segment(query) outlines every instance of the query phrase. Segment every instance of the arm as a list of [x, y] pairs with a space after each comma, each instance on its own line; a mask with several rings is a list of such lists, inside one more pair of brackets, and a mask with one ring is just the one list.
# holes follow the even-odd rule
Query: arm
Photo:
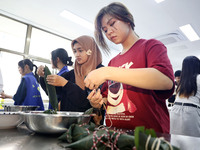
[[140, 88], [152, 90], [170, 90], [173, 86], [173, 81], [168, 77], [156, 69], [154, 68], [142, 68], [132, 69], [128, 69], [113, 67], [104, 67], [97, 69], [89, 73], [84, 81], [87, 88], [94, 89], [98, 88], [98, 86], [107, 80], [112, 80], [118, 82], [119, 82], [133, 86]]
[[47, 77], [47, 79], [48, 83], [55, 86], [59, 86], [62, 87], [62, 104], [65, 105], [65, 101], [70, 101], [70, 103], [72, 104], [72, 108], [74, 106], [78, 107], [76, 109], [78, 110], [80, 107], [80, 110], [85, 110], [85, 108], [91, 107], [89, 101], [87, 99], [87, 95], [88, 97], [87, 91], [82, 89], [76, 84], [75, 83], [75, 78], [73, 70], [71, 71], [66, 73], [62, 75], [63, 77], [55, 75], [51, 75]]
[[64, 87], [68, 82], [68, 80], [61, 76], [57, 75], [48, 75], [46, 79], [48, 84], [55, 86], [59, 86]]
[[50, 84], [56, 86], [64, 87], [68, 82], [69, 81], [76, 83], [75, 82], [75, 77], [74, 72], [72, 69], [71, 71], [63, 73], [61, 76], [55, 75], [49, 75], [47, 76], [47, 80], [48, 84]]
[[14, 96], [6, 94], [5, 94], [3, 90], [0, 94], [0, 98], [6, 99], [7, 98], [13, 99], [11, 98]]
[[25, 80], [26, 79], [22, 78], [21, 82], [18, 88], [16, 93], [13, 97], [13, 98], [15, 102], [14, 104], [17, 105], [21, 105], [23, 102], [26, 96], [26, 85]]
[[[160, 42], [156, 40], [152, 39], [153, 40], [143, 40], [141, 44], [141, 49], [140, 46], [137, 47], [139, 51], [134, 53], [135, 52], [130, 52], [130, 56], [132, 57], [127, 60], [134, 62], [133, 63], [135, 64], [131, 66], [128, 66], [129, 69], [125, 69], [125, 67], [123, 63], [116, 63], [117, 60], [114, 58], [110, 61], [109, 66], [109, 67], [100, 68], [91, 72], [90, 72], [85, 81], [86, 87], [88, 87], [91, 89], [96, 88], [102, 83], [107, 80], [112, 80], [118, 82], [119, 82], [133, 86], [138, 88], [150, 90], [169, 90], [173, 88], [173, 81], [174, 83], [173, 75], [173, 71], [169, 59], [167, 55], [167, 50], [165, 46]], [[136, 57], [134, 57], [135, 55], [136, 54], [140, 55], [141, 60]], [[110, 67], [112, 66], [117, 66], [115, 67]], [[119, 59], [121, 58], [120, 56]]]

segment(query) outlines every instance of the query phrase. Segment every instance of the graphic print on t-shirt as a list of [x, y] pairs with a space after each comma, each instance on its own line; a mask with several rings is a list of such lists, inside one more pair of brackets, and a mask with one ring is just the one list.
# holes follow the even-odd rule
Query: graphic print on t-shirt
[[108, 91], [108, 101], [110, 105], [108, 105], [107, 109], [107, 113], [110, 114], [114, 114], [120, 112], [124, 112], [125, 110], [124, 104], [120, 102], [122, 101], [121, 100], [123, 95], [123, 85], [120, 83], [112, 81], [108, 81], [109, 90]]
[[[123, 84], [118, 82], [112, 81], [108, 81], [108, 100], [109, 104], [107, 108], [107, 114], [114, 114], [119, 113], [128, 112], [132, 113], [136, 111], [136, 107], [135, 106], [132, 102], [127, 95], [127, 89], [125, 89], [123, 88]], [[134, 63], [130, 62], [132, 63], [127, 63], [121, 66], [122, 67], [127, 69], [131, 68], [129, 67]]]
[[132, 113], [136, 111], [136, 107], [135, 106], [128, 97], [126, 93], [126, 89], [123, 89], [123, 84], [118, 82], [110, 81], [108, 83], [109, 87], [108, 92], [108, 100], [109, 104], [107, 108], [107, 114], [113, 114], [125, 112], [129, 112]]

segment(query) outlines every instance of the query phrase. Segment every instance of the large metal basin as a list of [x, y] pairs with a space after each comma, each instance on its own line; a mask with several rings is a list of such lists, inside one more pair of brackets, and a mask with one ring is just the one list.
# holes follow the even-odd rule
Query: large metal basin
[[23, 118], [19, 113], [15, 112], [8, 112], [0, 111], [0, 129], [8, 129], [17, 127], [17, 126], [23, 122]]
[[4, 105], [6, 106], [2, 106], [4, 107], [4, 111], [11, 112], [18, 112], [19, 110], [19, 112], [23, 111], [24, 112], [28, 112], [36, 110], [40, 107], [38, 106], [30, 106], [16, 105]]
[[70, 125], [74, 123], [77, 123], [81, 121], [83, 123], [87, 123], [90, 121], [91, 115], [83, 115], [83, 113], [81, 112], [56, 112], [59, 114], [46, 114], [41, 111], [32, 111], [34, 112], [25, 113], [21, 113], [24, 117], [24, 122], [29, 129], [33, 131], [38, 133], [51, 134], [60, 133], [65, 132]]

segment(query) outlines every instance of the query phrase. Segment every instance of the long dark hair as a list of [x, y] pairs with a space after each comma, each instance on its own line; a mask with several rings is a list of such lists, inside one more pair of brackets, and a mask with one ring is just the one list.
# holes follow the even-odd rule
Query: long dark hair
[[95, 38], [102, 49], [106, 51], [105, 52], [109, 53], [109, 49], [107, 43], [105, 41], [102, 31], [102, 25], [101, 23], [102, 19], [105, 15], [109, 15], [117, 19], [130, 24], [131, 27], [134, 31], [135, 23], [134, 25], [134, 20], [132, 15], [129, 11], [123, 4], [118, 2], [113, 2], [115, 3], [112, 3], [107, 6], [102, 8], [97, 15], [95, 21]]
[[196, 79], [198, 74], [200, 74], [200, 60], [195, 56], [187, 56], [183, 61], [182, 66], [182, 70], [180, 79], [180, 83], [177, 88], [177, 94], [178, 92], [179, 96], [183, 96], [189, 98], [189, 96], [195, 96], [197, 92], [197, 86]]
[[73, 64], [72, 60], [71, 62], [72, 57], [69, 57], [67, 51], [66, 50], [62, 48], [58, 48], [58, 49], [52, 51], [51, 53], [52, 59], [51, 57], [53, 65], [57, 68], [57, 56], [61, 61], [61, 62], [67, 66], [72, 66]]
[[22, 60], [18, 62], [18, 66], [22, 68], [23, 72], [24, 70], [25, 65], [28, 65], [31, 71], [33, 71], [33, 67], [35, 67], [35, 70], [34, 75], [37, 81], [39, 82], [39, 77], [37, 73], [37, 71], [38, 67], [34, 64], [32, 62], [30, 59], [26, 59]]

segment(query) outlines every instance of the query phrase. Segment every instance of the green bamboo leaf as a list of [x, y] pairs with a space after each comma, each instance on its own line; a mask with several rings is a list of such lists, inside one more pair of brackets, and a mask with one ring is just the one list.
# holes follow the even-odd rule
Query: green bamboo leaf
[[45, 76], [46, 77], [44, 77], [47, 90], [50, 103], [53, 109], [56, 111], [58, 110], [58, 102], [56, 92], [55, 86], [49, 85], [46, 80], [47, 76], [50, 75], [51, 75], [51, 73], [48, 67], [46, 65], [44, 69]]
[[137, 150], [139, 150], [139, 133], [142, 132], [143, 134], [144, 130], [144, 126], [138, 126], [140, 127], [136, 127], [134, 132], [135, 140], [135, 145]]
[[57, 139], [64, 141], [68, 143], [71, 143], [79, 140], [87, 136], [92, 133], [95, 129], [95, 124], [91, 122], [88, 124], [72, 124], [66, 132]]
[[88, 109], [83, 113], [86, 114], [92, 114], [94, 109], [92, 108], [94, 107]]

